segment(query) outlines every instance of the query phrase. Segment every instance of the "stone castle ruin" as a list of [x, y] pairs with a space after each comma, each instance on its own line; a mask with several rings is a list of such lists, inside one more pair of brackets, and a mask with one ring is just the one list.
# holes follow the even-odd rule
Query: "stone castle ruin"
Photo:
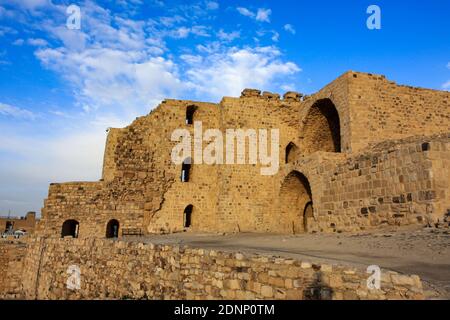
[[[105, 150], [102, 180], [95, 182], [52, 183], [33, 236], [23, 239], [0, 239], [0, 299], [312, 299], [424, 299], [425, 295], [420, 277], [383, 270], [379, 288], [369, 287], [367, 270], [357, 270], [350, 266], [319, 264], [287, 257], [254, 255], [169, 244], [150, 243], [152, 237], [126, 237], [187, 231], [218, 233], [247, 232], [285, 234], [348, 232], [411, 224], [437, 226], [448, 225], [450, 208], [450, 93], [446, 92], [398, 85], [382, 76], [355, 72], [347, 72], [315, 94], [307, 97], [295, 92], [286, 93], [282, 99], [276, 94], [246, 88], [240, 98], [225, 97], [219, 104], [166, 99], [147, 116], [140, 117], [124, 129], [109, 129]], [[204, 130], [215, 129], [224, 134], [229, 128], [244, 130], [278, 130], [279, 140], [270, 150], [272, 155], [278, 153], [279, 167], [274, 175], [261, 174], [263, 163], [229, 164], [200, 163], [189, 157], [177, 164], [172, 161], [172, 152], [177, 143], [171, 136], [176, 129], [185, 129], [191, 135], [200, 121]]]
[[[246, 89], [239, 98], [224, 97], [219, 104], [166, 99], [146, 116], [140, 117], [124, 129], [109, 129], [105, 150], [102, 179], [96, 182], [51, 183], [37, 231], [38, 236], [96, 238], [180, 232], [188, 230], [198, 232], [249, 232], [276, 233], [347, 232], [396, 225], [418, 224], [429, 225], [446, 223], [450, 212], [450, 93], [446, 92], [398, 85], [382, 76], [356, 72], [347, 72], [310, 97], [289, 91], [282, 98], [277, 94]], [[260, 175], [261, 164], [197, 164], [189, 160], [177, 166], [171, 161], [171, 152], [176, 143], [170, 139], [173, 131], [182, 128], [192, 132], [196, 121], [202, 122], [203, 130], [218, 129], [223, 132], [229, 128], [248, 129], [279, 129], [279, 171], [274, 175]]]

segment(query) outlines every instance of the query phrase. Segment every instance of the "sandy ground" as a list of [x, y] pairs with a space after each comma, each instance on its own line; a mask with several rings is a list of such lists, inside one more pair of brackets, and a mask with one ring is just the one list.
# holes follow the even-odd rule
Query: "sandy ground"
[[215, 249], [226, 251], [236, 251], [297, 258], [304, 261], [354, 266], [365, 269], [370, 265], [377, 265], [384, 269], [392, 270], [401, 273], [419, 275], [423, 281], [426, 295], [428, 299], [450, 299], [450, 230], [411, 227], [398, 229], [387, 229], [369, 232], [350, 234], [319, 234], [285, 235], [251, 234], [247, 233], [217, 235], [219, 234], [201, 234], [188, 232], [168, 235], [158, 235], [146, 237], [144, 241], [159, 244], [171, 244], [186, 245], [190, 247]]

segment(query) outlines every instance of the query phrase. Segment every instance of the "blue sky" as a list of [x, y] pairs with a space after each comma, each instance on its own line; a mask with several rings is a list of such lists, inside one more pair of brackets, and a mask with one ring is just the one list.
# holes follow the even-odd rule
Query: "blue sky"
[[[40, 211], [50, 182], [100, 179], [106, 127], [123, 127], [136, 117], [147, 113], [166, 97], [218, 102], [225, 95], [237, 96], [246, 87], [283, 93], [289, 89], [312, 94], [348, 69], [383, 74], [398, 83], [444, 90], [450, 90], [450, 2], [441, 0], [417, 1], [352, 0], [342, 1], [229, 1], [207, 0], [186, 1], [142, 0], [90, 1], [0, 0], [0, 214], [22, 214], [29, 210]], [[81, 30], [71, 30], [66, 27], [67, 7], [73, 3], [81, 8]], [[368, 30], [366, 8], [373, 3], [381, 8], [381, 30]]]

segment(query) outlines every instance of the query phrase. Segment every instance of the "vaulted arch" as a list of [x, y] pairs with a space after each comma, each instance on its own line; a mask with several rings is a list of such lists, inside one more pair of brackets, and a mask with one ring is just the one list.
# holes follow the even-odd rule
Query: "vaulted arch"
[[[301, 173], [297, 171], [293, 171], [288, 174], [281, 184], [280, 193], [280, 212], [279, 221], [282, 232], [296, 233], [307, 232], [307, 224], [311, 222], [312, 214], [312, 194], [310, 185], [308, 179]], [[307, 221], [308, 218], [311, 221]]]
[[285, 151], [285, 163], [290, 163], [296, 160], [299, 155], [299, 149], [295, 143], [291, 142], [286, 146]]
[[316, 101], [309, 110], [304, 120], [304, 124], [301, 133], [303, 138], [302, 147], [302, 152], [306, 155], [319, 151], [332, 152], [341, 152], [341, 143], [340, 118], [337, 110], [333, 102], [329, 99], [322, 99]]

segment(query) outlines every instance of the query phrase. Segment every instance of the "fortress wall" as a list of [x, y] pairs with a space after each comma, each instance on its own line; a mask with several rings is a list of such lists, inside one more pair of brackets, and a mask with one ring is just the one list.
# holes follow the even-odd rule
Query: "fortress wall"
[[328, 232], [337, 231], [352, 231], [384, 225], [391, 225], [422, 224], [435, 222], [442, 219], [449, 209], [448, 186], [448, 167], [444, 169], [447, 164], [450, 147], [448, 138], [444, 136], [424, 137], [408, 139], [399, 144], [395, 142], [382, 144], [371, 150], [367, 150], [361, 154], [353, 156], [335, 166], [326, 163], [311, 172], [300, 160], [296, 165], [296, 169], [313, 175], [311, 182], [314, 201], [315, 220], [311, 230]]
[[[24, 295], [27, 299], [123, 299], [127, 298], [140, 299], [294, 299], [424, 299], [422, 284], [418, 276], [402, 275], [387, 271], [381, 271], [381, 286], [379, 290], [367, 288], [367, 280], [370, 275], [364, 271], [347, 267], [324, 265], [315, 265], [307, 262], [284, 258], [178, 247], [95, 239], [31, 239], [24, 263], [23, 283]], [[71, 274], [67, 273], [68, 267], [74, 265], [80, 268], [80, 290], [67, 290], [67, 281]]]
[[351, 111], [352, 141], [352, 151], [356, 152], [364, 148], [370, 143], [379, 142], [390, 139], [398, 139], [419, 134], [428, 135], [450, 132], [450, 92], [396, 85], [395, 82], [388, 80], [383, 76], [351, 72], [346, 74], [349, 80], [349, 103]]
[[[218, 203], [218, 215], [219, 231], [235, 231], [246, 232], [257, 231], [262, 232], [270, 230], [271, 226], [266, 223], [266, 217], [272, 215], [273, 201], [277, 196], [276, 181], [272, 175], [262, 175], [261, 170], [262, 166], [258, 158], [257, 164], [244, 164], [224, 165], [220, 167], [218, 181], [219, 188]], [[240, 98], [224, 98], [221, 103], [222, 111], [222, 119], [221, 128], [224, 133], [226, 129], [241, 129], [245, 130], [252, 129], [256, 130], [259, 137], [259, 129], [266, 129], [269, 136], [271, 135], [271, 129], [279, 130], [280, 141], [278, 145], [279, 151], [279, 165], [283, 165], [285, 161], [285, 149], [289, 142], [298, 142], [298, 131], [293, 125], [292, 120], [298, 117], [298, 111], [302, 103], [298, 101], [271, 99], [256, 94], [249, 96], [244, 96]], [[270, 149], [271, 138], [268, 138], [268, 145]], [[276, 114], [280, 116], [270, 116]]]
[[[193, 106], [197, 108], [193, 116], [193, 121], [202, 124], [201, 136], [207, 129], [220, 129], [220, 106], [215, 104], [186, 101], [168, 100], [163, 109], [171, 112], [171, 116], [161, 115], [168, 132], [161, 138], [167, 140], [158, 147], [158, 154], [162, 157], [168, 156], [170, 162], [165, 169], [174, 179], [169, 189], [164, 194], [160, 209], [149, 218], [147, 231], [153, 233], [182, 231], [184, 227], [184, 212], [187, 206], [192, 205], [193, 209], [190, 230], [220, 230], [220, 225], [217, 224], [216, 209], [218, 193], [218, 165], [196, 164], [202, 158], [194, 156], [194, 124], [186, 124], [186, 108]], [[189, 131], [191, 138], [192, 163], [188, 182], [181, 182], [182, 165], [176, 165], [170, 161], [171, 149], [179, 142], [171, 142], [171, 134], [176, 129], [185, 129]], [[208, 142], [203, 142], [203, 150]]]
[[23, 262], [26, 252], [26, 244], [22, 243], [21, 241], [0, 239], [0, 299], [15, 299], [23, 297], [22, 283], [23, 267]]

